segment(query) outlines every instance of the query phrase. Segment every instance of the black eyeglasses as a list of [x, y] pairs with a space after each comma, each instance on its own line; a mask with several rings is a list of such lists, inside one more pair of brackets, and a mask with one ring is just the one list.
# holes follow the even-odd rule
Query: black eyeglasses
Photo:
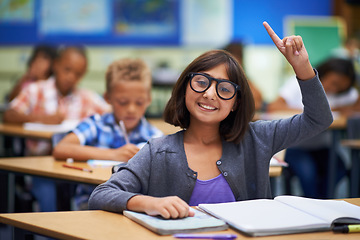
[[224, 100], [228, 100], [232, 99], [240, 88], [238, 85], [228, 80], [218, 79], [214, 78], [202, 73], [189, 73], [188, 76], [190, 79], [190, 86], [192, 90], [198, 93], [201, 93], [206, 91], [211, 85], [212, 81], [216, 81], [216, 90], [217, 94], [220, 98]]

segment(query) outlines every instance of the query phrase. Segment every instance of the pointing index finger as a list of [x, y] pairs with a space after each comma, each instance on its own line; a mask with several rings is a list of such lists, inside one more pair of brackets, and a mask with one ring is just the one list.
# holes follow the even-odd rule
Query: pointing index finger
[[282, 43], [282, 41], [278, 36], [273, 30], [270, 26], [265, 20], [263, 23], [263, 24], [268, 33], [272, 40], [277, 46]]

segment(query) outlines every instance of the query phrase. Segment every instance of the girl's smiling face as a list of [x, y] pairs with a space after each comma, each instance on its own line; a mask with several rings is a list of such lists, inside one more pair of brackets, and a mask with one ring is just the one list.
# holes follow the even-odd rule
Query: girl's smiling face
[[[231, 99], [229, 100], [224, 100], [220, 98], [217, 94], [216, 89], [216, 82], [214, 81], [212, 82], [210, 87], [203, 93], [198, 93], [192, 90], [190, 86], [190, 82], [189, 80], [186, 91], [185, 103], [187, 108], [190, 113], [190, 123], [195, 121], [199, 121], [205, 124], [215, 124], [219, 125], [221, 121], [225, 119], [233, 108], [235, 103], [236, 95]], [[226, 69], [225, 65], [221, 64], [209, 70], [201, 72], [214, 78], [221, 79], [229, 80]]]

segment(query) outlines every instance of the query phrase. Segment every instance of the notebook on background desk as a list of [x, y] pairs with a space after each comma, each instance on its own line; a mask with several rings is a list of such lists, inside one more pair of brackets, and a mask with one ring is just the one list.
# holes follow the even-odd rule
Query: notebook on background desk
[[199, 204], [199, 208], [210, 214], [223, 220], [236, 229], [250, 236], [262, 236], [275, 235], [321, 231], [331, 231], [334, 220], [345, 217], [355, 218], [346, 224], [359, 224], [360, 218], [360, 207], [341, 200], [323, 200], [292, 196], [279, 196], [273, 199], [275, 200], [265, 199], [252, 200], [218, 204]]
[[23, 124], [23, 126], [25, 130], [36, 131], [43, 131], [57, 133], [67, 132], [75, 128], [79, 123], [79, 121], [77, 120], [65, 120], [60, 124], [48, 124], [33, 122], [27, 122]]

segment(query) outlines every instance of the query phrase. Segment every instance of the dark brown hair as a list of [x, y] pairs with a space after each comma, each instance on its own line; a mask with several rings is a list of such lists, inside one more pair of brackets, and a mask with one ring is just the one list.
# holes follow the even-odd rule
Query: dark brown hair
[[356, 75], [353, 63], [350, 59], [336, 58], [330, 58], [319, 64], [316, 68], [317, 69], [320, 80], [321, 82], [323, 78], [323, 77], [329, 73], [332, 72], [342, 75], [346, 76], [349, 80], [349, 84], [347, 89], [341, 92], [338, 92], [338, 94], [348, 91], [352, 86], [354, 86], [356, 79]]
[[188, 82], [188, 74], [191, 72], [201, 72], [212, 69], [222, 64], [226, 67], [229, 80], [240, 86], [240, 90], [236, 93], [235, 110], [229, 113], [229, 114], [220, 124], [220, 135], [227, 141], [238, 143], [241, 141], [248, 127], [249, 123], [252, 119], [255, 111], [254, 100], [245, 75], [243, 70], [235, 57], [225, 50], [211, 50], [201, 55], [191, 62], [181, 74], [172, 91], [172, 95], [167, 104], [164, 111], [164, 119], [167, 123], [184, 128], [188, 128], [190, 124], [190, 114], [185, 103], [185, 95]]
[[53, 73], [52, 66], [54, 61], [57, 57], [57, 51], [56, 47], [49, 45], [45, 45], [45, 44], [43, 45], [37, 45], [37, 46], [33, 48], [30, 58], [28, 59], [27, 66], [30, 67], [31, 65], [39, 55], [43, 55], [43, 57], [47, 58], [51, 62], [51, 66], [49, 70], [48, 71], [47, 76], [51, 76]]

